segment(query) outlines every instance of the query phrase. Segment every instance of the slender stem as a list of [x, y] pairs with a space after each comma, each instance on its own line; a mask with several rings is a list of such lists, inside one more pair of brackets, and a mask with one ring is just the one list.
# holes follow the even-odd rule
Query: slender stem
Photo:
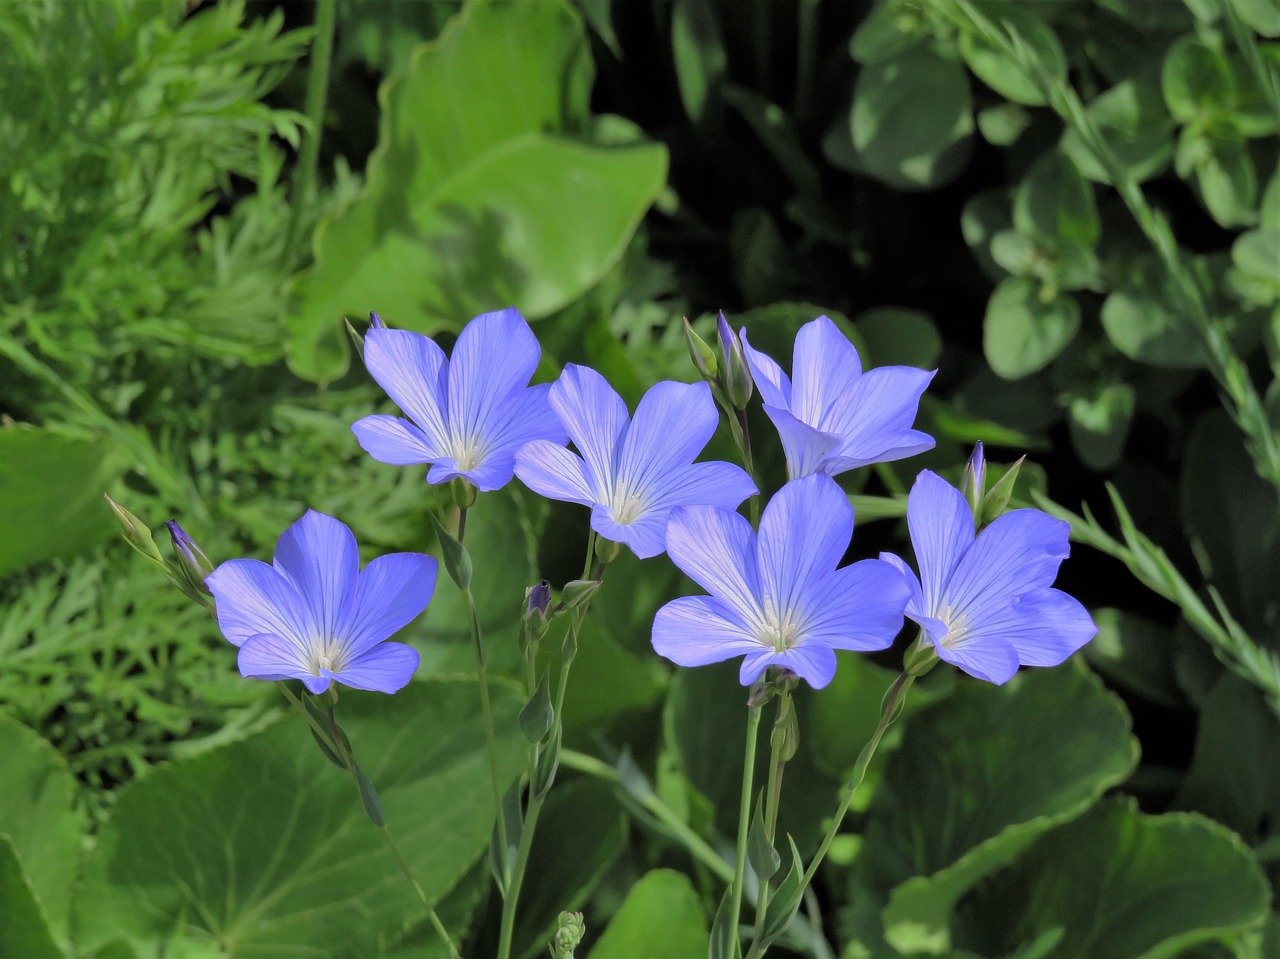
[[543, 801], [535, 792], [531, 791], [516, 859], [511, 875], [503, 905], [500, 928], [498, 959], [510, 959], [516, 909], [536, 827]]
[[[771, 738], [771, 752], [768, 785], [765, 795], [765, 813], [764, 820], [766, 837], [772, 846], [775, 839], [785, 761], [781, 755], [785, 744], [785, 732], [780, 727], [791, 707], [790, 692], [784, 692], [778, 698], [774, 729]], [[770, 883], [766, 877], [760, 877], [756, 906], [756, 919], [753, 939], [758, 940], [763, 932], [765, 916], [771, 893]]]
[[744, 765], [740, 803], [734, 877], [731, 888], [731, 897], [728, 927], [735, 943], [738, 943], [738, 924], [745, 877], [747, 850], [757, 737], [761, 714], [761, 706], [750, 706], [749, 710], [744, 755]]
[[315, 27], [316, 33], [311, 52], [305, 102], [305, 113], [309, 124], [303, 132], [302, 144], [294, 179], [293, 199], [283, 252], [286, 263], [291, 259], [304, 210], [309, 206], [314, 193], [333, 47], [336, 18], [336, 0], [317, 0]]
[[[719, 878], [727, 883], [731, 883], [734, 875], [733, 866], [710, 846], [679, 817], [662, 799], [656, 792], [648, 791], [639, 802], [642, 809], [651, 815], [680, 841], [691, 855], [706, 866]], [[612, 766], [595, 757], [574, 750], [566, 749], [561, 752], [561, 763], [567, 767], [609, 782], [617, 788], [624, 789], [621, 774]]]
[[[743, 457], [744, 466], [753, 483], [759, 488], [755, 470], [749, 431], [748, 418], [745, 410], [734, 410], [739, 427], [738, 432], [741, 438], [740, 446]], [[751, 496], [749, 504], [752, 526], [758, 526], [760, 509], [759, 504], [759, 494]]]
[[460, 955], [443, 923], [434, 909], [421, 886], [416, 879], [394, 840], [388, 828], [384, 825], [380, 829], [387, 844], [400, 869], [410, 883], [422, 904], [434, 929], [439, 937], [447, 946], [451, 959], [461, 959]]
[[860, 784], [886, 730], [899, 714], [907, 693], [915, 678], [904, 671], [895, 680], [885, 695], [880, 720], [872, 736], [859, 755], [837, 812], [814, 858], [806, 871], [801, 884], [802, 889], [808, 887], [839, 830], [855, 792]]
[[481, 628], [470, 589], [461, 590], [476, 655], [478, 681], [491, 777], [491, 786], [501, 854], [501, 866], [506, 879], [508, 839], [505, 817], [503, 813], [501, 777], [492, 709], [490, 701], [487, 659], [484, 650]]

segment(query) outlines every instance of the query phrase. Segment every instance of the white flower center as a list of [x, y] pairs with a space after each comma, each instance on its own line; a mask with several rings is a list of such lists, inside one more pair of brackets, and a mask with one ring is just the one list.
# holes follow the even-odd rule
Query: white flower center
[[806, 625], [802, 616], [793, 610], [788, 609], [780, 615], [775, 610], [767, 610], [758, 628], [757, 639], [762, 645], [770, 647], [776, 652], [781, 653], [793, 648], [800, 643]]
[[948, 631], [945, 637], [941, 640], [941, 644], [949, 649], [953, 649], [962, 645], [967, 638], [970, 630], [969, 615], [968, 611], [957, 611], [949, 605], [941, 610], [937, 617], [948, 626]]
[[457, 464], [458, 469], [463, 472], [475, 469], [487, 454], [487, 446], [478, 437], [474, 436], [453, 436], [452, 454]]
[[614, 521], [620, 525], [629, 525], [635, 522], [651, 509], [648, 500], [641, 491], [631, 490], [624, 486], [620, 485], [613, 490], [610, 506]]
[[336, 672], [341, 669], [342, 661], [342, 646], [337, 640], [331, 637], [316, 637], [312, 644], [311, 659], [308, 669], [314, 675], [321, 676], [321, 670]]

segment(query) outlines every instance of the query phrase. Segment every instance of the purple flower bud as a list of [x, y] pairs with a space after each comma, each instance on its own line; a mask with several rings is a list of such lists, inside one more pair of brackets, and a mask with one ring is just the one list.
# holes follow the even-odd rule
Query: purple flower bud
[[378, 313], [371, 311], [369, 315], [370, 317], [370, 327], [373, 329], [387, 329], [386, 325], [379, 315]]
[[982, 503], [985, 492], [985, 469], [984, 448], [982, 442], [978, 440], [966, 465], [962, 481], [961, 490], [975, 517], [976, 522], [981, 522]]
[[723, 312], [719, 310], [717, 318], [717, 334], [720, 350], [721, 379], [724, 391], [730, 402], [737, 409], [745, 409], [752, 395], [754, 387], [753, 380], [744, 356], [740, 339], [731, 329]]
[[551, 585], [547, 579], [542, 579], [528, 590], [528, 594], [526, 611], [530, 614], [537, 613], [545, 616], [549, 608], [551, 600]]

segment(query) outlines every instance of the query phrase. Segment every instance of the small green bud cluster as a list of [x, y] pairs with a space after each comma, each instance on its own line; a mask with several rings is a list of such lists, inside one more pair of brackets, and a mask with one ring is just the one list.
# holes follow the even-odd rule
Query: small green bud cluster
[[211, 606], [210, 593], [203, 580], [213, 571], [213, 565], [205, 553], [188, 535], [174, 519], [164, 523], [170, 534], [174, 555], [173, 560], [166, 559], [155, 542], [150, 528], [127, 509], [104, 494], [104, 498], [120, 523], [123, 537], [132, 548], [161, 570], [173, 585], [194, 601], [206, 607]]
[[557, 927], [550, 945], [550, 952], [553, 959], [574, 959], [574, 951], [585, 935], [585, 923], [581, 912], [561, 912], [558, 918]]

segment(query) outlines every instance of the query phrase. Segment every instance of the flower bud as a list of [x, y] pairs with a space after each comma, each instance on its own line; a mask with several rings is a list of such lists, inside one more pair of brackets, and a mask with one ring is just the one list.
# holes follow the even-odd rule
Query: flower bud
[[693, 329], [687, 317], [683, 317], [683, 324], [687, 343], [693, 364], [701, 376], [708, 382], [714, 385], [717, 379], [718, 365], [716, 353]]
[[974, 449], [966, 465], [961, 485], [961, 491], [969, 505], [974, 516], [976, 523], [981, 524], [982, 503], [985, 492], [985, 464], [983, 444], [979, 441], [975, 445]]
[[203, 580], [213, 571], [213, 565], [204, 552], [189, 536], [174, 519], [164, 523], [170, 534], [177, 561], [176, 566], [180, 588], [191, 598], [204, 602], [203, 596], [211, 595]]
[[742, 349], [740, 337], [733, 332], [726, 319], [724, 313], [720, 311], [717, 318], [717, 337], [720, 349], [720, 379], [723, 390], [733, 407], [740, 410], [745, 409], [753, 393], [754, 384]]
[[585, 935], [585, 923], [581, 912], [561, 912], [557, 921], [557, 928], [552, 939], [551, 948], [551, 953], [554, 959], [574, 959], [574, 951]]
[[450, 480], [449, 487], [454, 505], [461, 509], [467, 509], [476, 502], [477, 492], [475, 487], [463, 477], [457, 476]]
[[551, 601], [551, 587], [549, 581], [542, 578], [538, 583], [526, 590], [526, 619], [538, 616], [545, 618]]
[[169, 567], [155, 542], [149, 528], [133, 514], [104, 493], [104, 498], [115, 515], [121, 527], [123, 537], [130, 546], [149, 560], [167, 571]]
[[371, 311], [369, 315], [370, 317], [370, 329], [388, 329], [385, 323], [381, 318], [378, 313]]
[[588, 602], [599, 589], [601, 584], [599, 580], [575, 580], [568, 583], [563, 587], [561, 595], [564, 606], [568, 608], [577, 608]]
[[596, 555], [599, 561], [606, 565], [614, 560], [621, 552], [622, 544], [615, 541], [605, 539], [599, 536], [596, 541], [595, 550]]

